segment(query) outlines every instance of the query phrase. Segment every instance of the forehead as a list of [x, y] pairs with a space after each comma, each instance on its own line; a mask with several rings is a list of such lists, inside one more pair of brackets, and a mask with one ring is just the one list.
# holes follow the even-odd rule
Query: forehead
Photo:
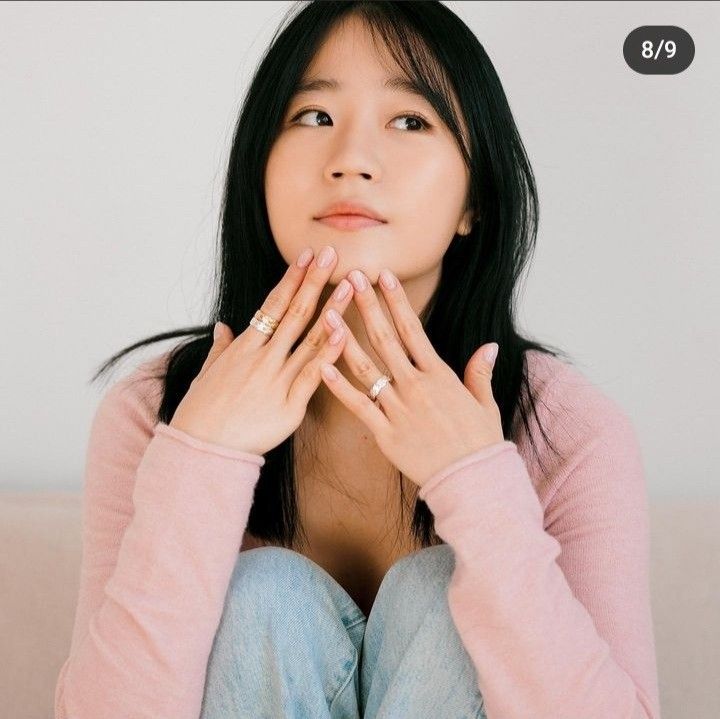
[[[340, 19], [330, 31], [316, 52], [307, 69], [303, 81], [319, 76], [332, 79], [339, 79], [340, 85], [344, 78], [351, 80], [359, 77], [374, 81], [378, 84], [387, 79], [401, 78], [405, 75], [382, 40], [377, 36], [377, 32], [373, 33], [361, 18], [351, 16]], [[314, 88], [317, 89], [339, 89], [337, 84]], [[401, 87], [396, 82], [393, 87]]]
[[388, 94], [403, 94], [413, 96], [417, 99], [426, 99], [419, 85], [403, 71], [377, 32], [373, 33], [360, 18], [351, 15], [343, 18], [332, 28], [319, 48], [295, 89], [295, 96], [316, 92], [338, 93], [362, 85], [364, 89], [376, 89]]
[[[341, 91], [346, 88], [346, 83], [339, 79], [334, 77], [321, 77], [317, 75], [306, 75], [299, 83], [295, 93], [296, 96], [308, 93], [317, 92], [329, 92], [336, 93]], [[389, 93], [401, 93], [415, 96], [424, 100], [424, 96], [419, 86], [411, 79], [401, 75], [393, 75], [384, 79], [379, 85], [382, 90]]]

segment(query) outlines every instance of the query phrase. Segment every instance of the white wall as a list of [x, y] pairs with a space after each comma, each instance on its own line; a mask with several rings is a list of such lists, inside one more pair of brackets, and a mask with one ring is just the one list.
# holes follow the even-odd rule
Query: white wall
[[[289, 2], [109, 3], [3, 3], [0, 7], [0, 213], [2, 313], [0, 489], [80, 489], [88, 429], [103, 387], [86, 383], [99, 363], [117, 350], [145, 336], [206, 319], [223, 172], [240, 97]], [[524, 293], [520, 320], [526, 333], [569, 350], [581, 370], [630, 412], [641, 438], [651, 496], [718, 493], [720, 366], [718, 196], [720, 143], [717, 139], [720, 7], [717, 3], [643, 2], [447, 2], [475, 30], [501, 77], [538, 181], [541, 206], [538, 246]], [[626, 67], [622, 44], [631, 29], [648, 24], [678, 24], [693, 36], [697, 55], [689, 69], [675, 76], [642, 76]], [[171, 344], [161, 344], [119, 366], [115, 379]]]

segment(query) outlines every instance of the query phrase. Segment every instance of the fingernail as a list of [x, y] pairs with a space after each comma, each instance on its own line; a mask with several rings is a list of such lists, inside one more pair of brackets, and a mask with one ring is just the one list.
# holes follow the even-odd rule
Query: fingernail
[[214, 326], [213, 334], [214, 340], [218, 340], [220, 338], [221, 334], [222, 331], [220, 326], [221, 324], [220, 322], [216, 322]]
[[333, 327], [342, 327], [342, 321], [340, 315], [334, 309], [330, 309], [326, 312], [326, 316], [330, 325]]
[[299, 256], [296, 263], [298, 267], [306, 267], [311, 261], [313, 256], [313, 252], [311, 248], [305, 248]]
[[339, 301], [345, 298], [350, 290], [351, 284], [347, 280], [343, 278], [337, 287], [333, 295], [334, 299]]
[[349, 274], [349, 278], [355, 288], [359, 291], [364, 290], [367, 286], [367, 281], [364, 275], [360, 270], [354, 270]]
[[338, 373], [336, 369], [332, 365], [328, 364], [323, 364], [321, 367], [321, 372], [324, 377], [329, 380], [334, 380], [338, 378]]
[[380, 273], [380, 279], [383, 285], [388, 289], [393, 289], [398, 285], [394, 276], [390, 271], [386, 269], [382, 269]]
[[333, 258], [335, 253], [333, 248], [329, 246], [325, 246], [322, 250], [318, 258], [317, 263], [318, 267], [325, 267], [329, 266]]
[[492, 364], [494, 363], [498, 352], [499, 346], [497, 343], [493, 343], [487, 347], [483, 352], [485, 359]]

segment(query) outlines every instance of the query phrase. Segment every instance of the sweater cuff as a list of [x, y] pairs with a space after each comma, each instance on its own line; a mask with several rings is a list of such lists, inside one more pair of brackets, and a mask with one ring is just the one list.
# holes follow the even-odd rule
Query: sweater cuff
[[426, 496], [448, 477], [463, 468], [471, 464], [485, 460], [507, 451], [512, 450], [516, 450], [516, 444], [510, 441], [506, 440], [483, 447], [479, 450], [457, 460], [438, 472], [423, 484], [418, 493], [419, 499], [426, 501]]
[[254, 463], [259, 467], [262, 467], [266, 461], [264, 456], [248, 452], [227, 447], [196, 438], [183, 431], [160, 421], [155, 427], [155, 433], [165, 435], [201, 451], [216, 455], [233, 459], [238, 459]]

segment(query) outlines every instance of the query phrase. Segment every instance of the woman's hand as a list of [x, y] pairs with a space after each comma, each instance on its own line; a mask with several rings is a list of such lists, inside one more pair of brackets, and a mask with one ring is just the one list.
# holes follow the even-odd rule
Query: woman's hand
[[[371, 345], [385, 363], [392, 382], [381, 389], [374, 403], [369, 396], [370, 389], [383, 373], [360, 347], [349, 328], [339, 315], [326, 312], [322, 315], [330, 332], [338, 322], [345, 328], [346, 340], [342, 354], [349, 367], [366, 388], [367, 393], [359, 392], [330, 362], [321, 365], [321, 373], [328, 389], [368, 427], [381, 451], [400, 471], [420, 486], [449, 464], [491, 444], [504, 441], [500, 412], [492, 394], [491, 381], [494, 362], [483, 357], [483, 350], [498, 347], [495, 343], [483, 344], [470, 358], [464, 374], [464, 384], [436, 352], [397, 278], [393, 289], [383, 285], [383, 274], [379, 283], [392, 317], [394, 328], [389, 323], [367, 278], [360, 273], [365, 280], [365, 289], [355, 288], [353, 298], [363, 319]], [[360, 270], [354, 270], [348, 277], [352, 281]], [[333, 379], [326, 373], [327, 368], [338, 376]]]
[[[321, 382], [319, 365], [324, 362], [334, 362], [341, 353], [344, 340], [343, 332], [326, 332], [327, 325], [319, 319], [305, 332], [337, 262], [337, 252], [329, 246], [328, 264], [319, 262], [325, 251], [308, 264], [300, 263], [304, 253], [287, 269], [283, 277], [267, 296], [260, 309], [279, 323], [270, 336], [249, 325], [234, 339], [230, 328], [220, 323], [221, 333], [214, 341], [202, 367], [175, 411], [170, 425], [197, 438], [230, 448], [261, 455], [277, 446], [298, 428], [306, 414], [307, 404]], [[345, 311], [351, 300], [352, 286], [345, 280], [350, 294], [338, 299], [336, 290], [325, 303], [324, 309], [333, 308], [339, 314]], [[292, 346], [304, 332], [304, 338], [293, 351]]]

